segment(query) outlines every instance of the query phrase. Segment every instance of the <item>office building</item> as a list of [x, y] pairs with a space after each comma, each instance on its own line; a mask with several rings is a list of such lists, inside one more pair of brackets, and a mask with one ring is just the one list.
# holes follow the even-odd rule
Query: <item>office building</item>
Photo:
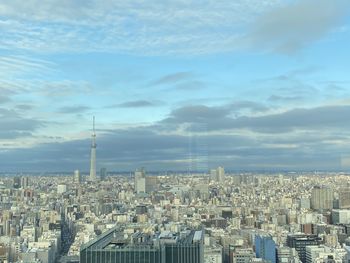
[[110, 230], [91, 241], [81, 247], [80, 254], [80, 263], [105, 263], [109, 262], [128, 263], [204, 263], [204, 234], [202, 230], [197, 231], [193, 230], [189, 230], [177, 233], [166, 231], [154, 235], [138, 232], [128, 235], [121, 229], [117, 227]]
[[342, 210], [337, 209], [333, 209], [335, 210], [332, 210], [332, 215], [331, 213], [332, 219], [332, 224], [350, 224], [350, 210], [340, 209]]
[[287, 238], [287, 246], [291, 248], [296, 248], [294, 249], [298, 252], [299, 258], [303, 263], [306, 263], [306, 247], [309, 246], [318, 246], [321, 242], [321, 238], [316, 235], [308, 235], [299, 234], [295, 235], [288, 235]]
[[255, 237], [255, 247], [256, 257], [259, 258], [266, 260], [272, 263], [276, 263], [276, 244], [275, 242], [270, 235], [258, 234]]

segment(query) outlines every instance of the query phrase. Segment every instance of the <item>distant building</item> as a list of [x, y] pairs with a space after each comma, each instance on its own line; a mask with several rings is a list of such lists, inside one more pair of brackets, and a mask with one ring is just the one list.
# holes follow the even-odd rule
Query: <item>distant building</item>
[[137, 193], [149, 193], [155, 191], [157, 188], [157, 177], [155, 176], [146, 176], [146, 172], [145, 172], [144, 168], [140, 168], [142, 169], [138, 169], [135, 171], [134, 182], [134, 191]]
[[275, 242], [270, 235], [261, 235], [259, 234], [255, 236], [255, 247], [256, 257], [266, 260], [272, 263], [276, 263], [276, 244]]
[[105, 179], [107, 175], [107, 169], [105, 168], [101, 168], [100, 171], [100, 178], [101, 180], [105, 180]]
[[196, 231], [192, 230], [176, 233], [166, 231], [159, 234], [153, 235], [137, 232], [130, 235], [126, 235], [120, 229], [114, 228], [101, 235], [97, 238], [83, 245], [80, 251], [80, 263], [105, 263], [109, 262], [128, 263], [189, 263], [204, 263], [204, 235], [203, 231]]
[[16, 175], [13, 179], [13, 188], [19, 189], [21, 186], [21, 178], [17, 176]]
[[210, 179], [211, 181], [224, 182], [225, 178], [225, 171], [223, 167], [220, 166], [215, 169], [211, 169], [210, 172]]
[[66, 192], [67, 190], [67, 185], [63, 184], [61, 184], [57, 186], [57, 192], [58, 194], [62, 194]]
[[331, 188], [322, 186], [323, 187], [317, 186], [316, 186], [312, 189], [311, 204], [311, 208], [315, 210], [331, 210], [333, 207], [333, 191]]
[[152, 192], [157, 190], [157, 177], [155, 176], [145, 176], [145, 192], [148, 193]]
[[138, 169], [135, 171], [134, 180], [134, 189], [136, 193], [145, 193], [146, 191], [146, 174], [144, 168], [140, 168], [142, 169]]
[[22, 177], [21, 178], [21, 183], [20, 184], [22, 188], [27, 188], [29, 185], [29, 177], [25, 176], [24, 176]]
[[81, 175], [79, 170], [75, 170], [74, 173], [74, 182], [77, 183], [81, 183], [82, 181]]

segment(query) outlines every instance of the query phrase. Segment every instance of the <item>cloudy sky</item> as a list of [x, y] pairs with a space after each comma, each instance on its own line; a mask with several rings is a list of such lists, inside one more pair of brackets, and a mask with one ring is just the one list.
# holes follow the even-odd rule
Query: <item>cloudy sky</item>
[[0, 0], [0, 170], [5, 172], [89, 170], [90, 140], [92, 115], [96, 116], [98, 166], [117, 171], [131, 171], [143, 165], [147, 170], [205, 170], [222, 164], [228, 170], [350, 170], [350, 2], [346, 0], [237, 0], [233, 1], [151, 0], [130, 1], [112, 0]]

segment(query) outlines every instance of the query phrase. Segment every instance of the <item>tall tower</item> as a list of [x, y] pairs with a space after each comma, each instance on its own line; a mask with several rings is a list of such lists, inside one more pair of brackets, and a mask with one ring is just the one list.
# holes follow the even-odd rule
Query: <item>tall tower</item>
[[90, 179], [91, 181], [95, 181], [96, 179], [96, 144], [96, 140], [95, 123], [95, 116], [93, 116], [93, 131], [92, 136], [91, 153], [90, 171]]

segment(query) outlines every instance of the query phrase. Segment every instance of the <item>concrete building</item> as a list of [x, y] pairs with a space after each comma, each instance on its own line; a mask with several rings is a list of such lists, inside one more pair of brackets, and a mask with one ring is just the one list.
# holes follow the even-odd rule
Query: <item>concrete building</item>
[[346, 189], [342, 188], [344, 189], [340, 189], [338, 194], [339, 196], [339, 208], [342, 209], [349, 209], [350, 207], [350, 189]]
[[130, 263], [139, 263], [143, 262], [156, 263], [204, 263], [204, 234], [202, 230], [197, 231], [193, 230], [184, 231], [179, 233], [165, 231], [157, 235], [148, 234], [139, 232], [128, 234], [121, 229], [113, 228], [95, 239], [82, 246], [80, 253], [80, 263], [105, 263], [109, 262]]
[[333, 207], [333, 190], [328, 187], [324, 187], [316, 186], [312, 189], [311, 202], [311, 208], [315, 210], [331, 210]]

